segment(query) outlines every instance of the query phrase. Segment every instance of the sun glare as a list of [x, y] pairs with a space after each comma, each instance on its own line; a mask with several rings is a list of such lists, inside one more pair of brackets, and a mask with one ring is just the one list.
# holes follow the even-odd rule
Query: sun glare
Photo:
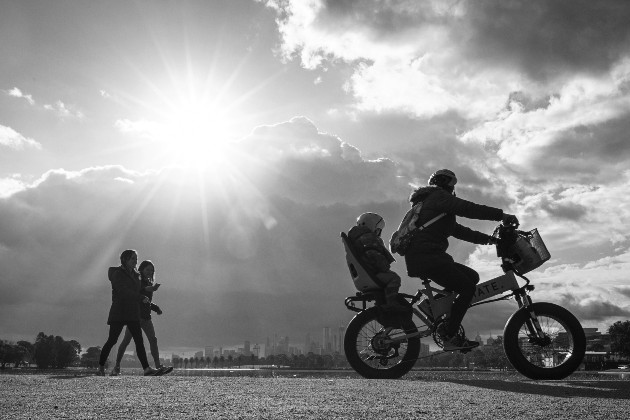
[[202, 166], [221, 158], [230, 140], [229, 125], [229, 118], [214, 106], [194, 101], [174, 107], [169, 114], [165, 116], [164, 121], [160, 124], [163, 128], [162, 132], [158, 134], [159, 141], [172, 163], [187, 166]]

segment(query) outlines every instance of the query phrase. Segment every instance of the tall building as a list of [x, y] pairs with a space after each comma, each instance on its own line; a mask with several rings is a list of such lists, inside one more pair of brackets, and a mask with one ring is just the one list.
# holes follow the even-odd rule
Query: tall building
[[484, 345], [481, 337], [478, 331], [476, 338], [475, 336], [475, 341], [476, 341], [479, 343], [479, 347], [482, 347]]
[[260, 346], [256, 343], [253, 348], [253, 353], [258, 359], [260, 356]]
[[208, 357], [213, 358], [214, 356], [214, 347], [212, 346], [206, 346], [204, 350], [205, 357]]
[[328, 353], [332, 351], [332, 347], [331, 332], [329, 327], [323, 327], [323, 340], [322, 347], [323, 353]]

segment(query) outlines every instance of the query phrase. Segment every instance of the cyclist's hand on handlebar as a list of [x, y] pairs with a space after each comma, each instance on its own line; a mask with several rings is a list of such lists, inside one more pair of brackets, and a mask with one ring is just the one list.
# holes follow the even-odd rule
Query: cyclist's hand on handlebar
[[518, 227], [519, 223], [518, 218], [517, 220], [516, 216], [510, 214], [504, 213], [502, 220], [503, 225], [507, 226], [509, 225], [513, 226]]

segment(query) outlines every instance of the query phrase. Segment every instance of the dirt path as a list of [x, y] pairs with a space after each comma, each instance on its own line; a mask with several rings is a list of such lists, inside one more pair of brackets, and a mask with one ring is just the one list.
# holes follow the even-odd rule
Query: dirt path
[[628, 419], [630, 415], [630, 381], [600, 379], [551, 382], [532, 381], [510, 376], [412, 374], [401, 380], [367, 380], [350, 377], [221, 377], [171, 376], [152, 378], [137, 376], [103, 377], [75, 375], [0, 375], [0, 419], [54, 419], [58, 418], [87, 419], [107, 418], [148, 419], [164, 418], [173, 419], [205, 418], [220, 419], [511, 419]]

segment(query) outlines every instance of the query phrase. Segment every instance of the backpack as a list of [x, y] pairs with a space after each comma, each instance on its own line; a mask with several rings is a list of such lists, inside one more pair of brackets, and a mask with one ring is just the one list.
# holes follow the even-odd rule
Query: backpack
[[414, 205], [408, 210], [400, 224], [397, 231], [394, 232], [390, 240], [390, 246], [391, 252], [395, 253], [401, 256], [405, 255], [414, 236], [425, 228], [446, 215], [446, 213], [442, 213], [419, 227], [416, 226], [423, 204], [422, 200]]

